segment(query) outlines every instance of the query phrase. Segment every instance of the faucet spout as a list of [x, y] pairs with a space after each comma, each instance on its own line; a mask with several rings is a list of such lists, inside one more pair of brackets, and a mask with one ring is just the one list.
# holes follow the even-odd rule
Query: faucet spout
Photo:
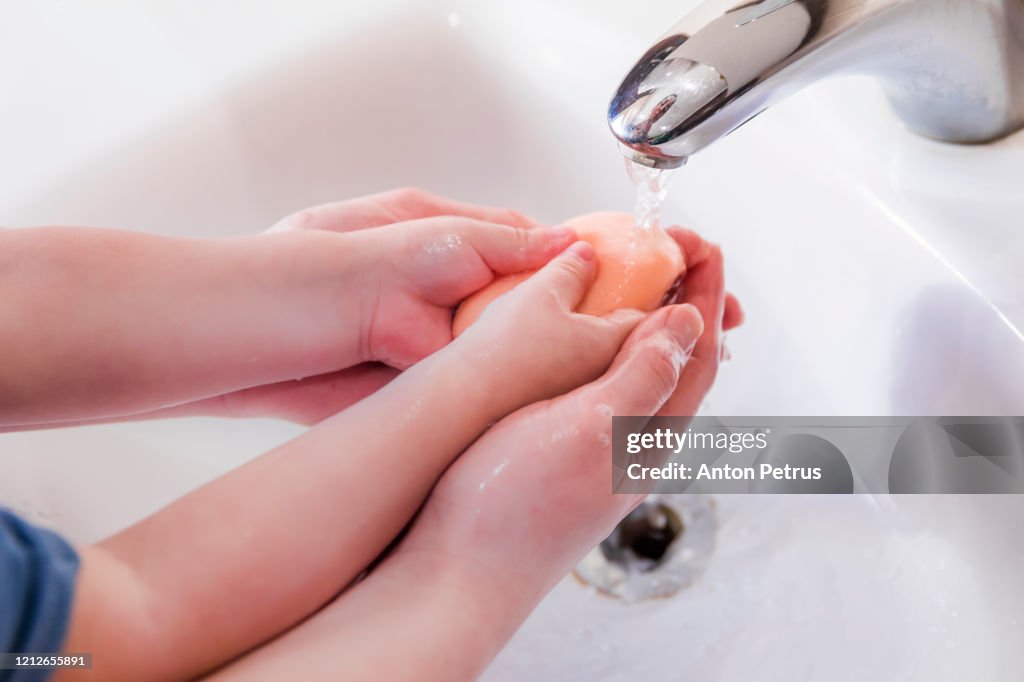
[[846, 72], [877, 76], [896, 111], [911, 130], [947, 142], [978, 143], [1003, 137], [1024, 125], [1024, 0], [760, 0], [707, 0], [647, 51], [624, 78], [609, 106], [609, 126], [626, 154], [639, 163], [660, 168], [679, 166], [689, 157], [735, 129], [786, 96], [823, 77]]

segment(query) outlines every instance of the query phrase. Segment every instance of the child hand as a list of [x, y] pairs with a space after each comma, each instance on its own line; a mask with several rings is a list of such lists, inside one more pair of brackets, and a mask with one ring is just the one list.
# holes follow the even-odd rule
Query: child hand
[[[452, 461], [494, 423], [519, 407], [563, 393], [592, 379], [605, 370], [642, 314], [625, 310], [602, 318], [573, 312], [597, 273], [592, 246], [579, 242], [544, 266], [526, 283], [496, 302], [475, 326], [450, 345], [407, 370], [382, 389], [289, 442], [187, 496], [87, 552], [80, 582], [81, 614], [109, 614], [109, 619], [82, 617], [84, 625], [73, 623], [67, 642], [72, 649], [100, 651], [134, 620], [160, 623], [158, 643], [149, 641], [164, 653], [187, 649], [188, 656], [163, 658], [164, 677], [190, 677], [219, 664], [307, 617], [365, 570], [409, 522]], [[140, 575], [133, 587], [117, 584], [122, 594], [137, 588], [142, 596], [116, 615], [106, 608], [109, 575], [126, 566]], [[108, 662], [103, 679], [132, 678], [133, 661]], [[216, 619], [217, 637], [195, 641], [196, 624]], [[169, 557], [168, 547], [188, 548]]]
[[329, 679], [338, 660], [344, 661], [344, 676], [354, 679], [474, 680], [548, 590], [636, 503], [637, 497], [611, 494], [610, 413], [652, 414], [670, 394], [685, 364], [686, 350], [700, 332], [702, 321], [692, 306], [674, 306], [656, 312], [635, 330], [612, 368], [599, 380], [567, 395], [531, 405], [502, 420], [470, 447], [445, 473], [402, 542], [370, 574], [305, 623], [225, 669], [220, 679], [271, 680], [298, 670], [305, 679]]

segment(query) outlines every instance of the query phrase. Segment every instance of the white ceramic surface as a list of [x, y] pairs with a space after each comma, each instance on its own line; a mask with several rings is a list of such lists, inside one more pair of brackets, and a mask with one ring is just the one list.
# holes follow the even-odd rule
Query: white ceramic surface
[[[550, 221], [598, 209], [629, 209], [632, 193], [603, 117], [607, 98], [630, 63], [694, 1], [644, 3], [470, 1], [285, 2], [48, 0], [0, 5], [0, 225], [66, 223], [114, 226], [172, 234], [225, 235], [257, 231], [299, 207], [401, 185], [417, 185], [467, 200], [510, 205]], [[869, 81], [847, 79], [816, 85], [765, 114], [692, 160], [675, 178], [664, 219], [689, 225], [724, 245], [730, 287], [744, 300], [749, 322], [728, 340], [733, 354], [705, 408], [719, 414], [1024, 414], [1024, 274], [1024, 134], [984, 147], [949, 147], [906, 134]], [[704, 579], [674, 599], [626, 608], [566, 580], [553, 592], [486, 674], [487, 680], [867, 680], [1004, 680], [1024, 678], [1024, 502], [1018, 497], [719, 498], [719, 546]], [[0, 500], [85, 542], [106, 535], [299, 431], [279, 422], [198, 419], [0, 435]]]

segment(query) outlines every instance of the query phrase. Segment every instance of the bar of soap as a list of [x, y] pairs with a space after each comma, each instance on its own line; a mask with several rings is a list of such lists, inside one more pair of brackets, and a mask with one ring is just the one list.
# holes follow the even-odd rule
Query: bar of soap
[[[564, 223], [575, 229], [581, 239], [590, 243], [594, 248], [598, 264], [597, 278], [576, 310], [582, 314], [603, 315], [621, 308], [633, 308], [649, 312], [658, 307], [668, 289], [675, 283], [683, 268], [683, 257], [675, 240], [658, 227], [647, 229], [638, 228], [631, 213], [599, 212], [578, 217]], [[458, 336], [477, 319], [489, 303], [530, 276], [532, 271], [500, 277], [465, 300], [456, 311], [453, 322], [453, 336]]]

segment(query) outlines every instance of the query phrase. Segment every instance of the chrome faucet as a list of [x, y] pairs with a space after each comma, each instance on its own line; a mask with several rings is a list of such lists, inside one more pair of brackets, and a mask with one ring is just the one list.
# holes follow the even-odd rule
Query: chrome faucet
[[946, 142], [975, 143], [998, 139], [1024, 125], [1024, 0], [706, 0], [648, 50], [621, 83], [609, 107], [609, 123], [625, 154], [639, 163], [661, 169], [682, 165], [687, 158], [735, 129], [789, 94], [823, 77], [836, 74], [869, 74], [878, 78], [896, 112], [911, 130]]

